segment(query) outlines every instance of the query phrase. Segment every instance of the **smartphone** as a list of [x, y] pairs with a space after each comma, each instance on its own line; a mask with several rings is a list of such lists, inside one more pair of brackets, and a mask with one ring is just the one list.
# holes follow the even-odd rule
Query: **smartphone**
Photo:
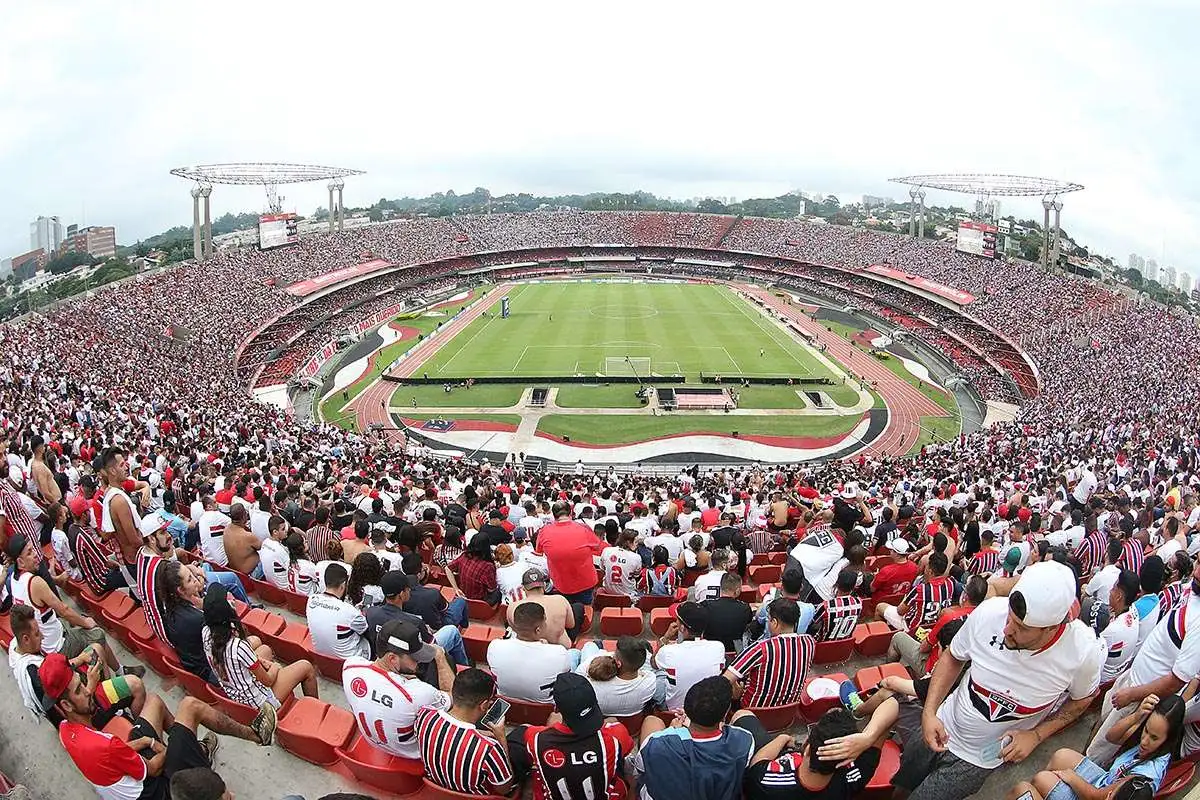
[[99, 661], [99, 653], [93, 650], [91, 656], [89, 660], [91, 666], [96, 666]]
[[511, 704], [502, 698], [498, 697], [490, 708], [480, 720], [479, 725], [485, 727], [490, 728], [505, 718], [506, 713], [510, 709]]

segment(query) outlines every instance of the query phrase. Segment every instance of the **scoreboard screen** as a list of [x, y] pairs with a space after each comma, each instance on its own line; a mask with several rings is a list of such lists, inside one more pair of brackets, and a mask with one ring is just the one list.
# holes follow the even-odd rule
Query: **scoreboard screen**
[[298, 241], [297, 224], [297, 215], [292, 213], [261, 215], [259, 223], [259, 249], [268, 249], [290, 244], [294, 244]]
[[958, 231], [957, 246], [957, 251], [993, 259], [996, 258], [997, 244], [997, 227], [987, 223], [966, 221], [960, 223]]

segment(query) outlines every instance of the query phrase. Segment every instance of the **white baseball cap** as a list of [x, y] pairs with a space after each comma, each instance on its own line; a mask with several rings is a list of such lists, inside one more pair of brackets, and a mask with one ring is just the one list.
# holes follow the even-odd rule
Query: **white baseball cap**
[[910, 544], [905, 538], [897, 538], [885, 544], [887, 548], [898, 554], [903, 555], [908, 553], [910, 549]]
[[1027, 566], [1009, 596], [1019, 593], [1025, 598], [1026, 612], [1022, 622], [1027, 626], [1043, 628], [1055, 626], [1064, 622], [1076, 598], [1075, 591], [1076, 583], [1074, 574], [1068, 566], [1052, 561], [1035, 563]]

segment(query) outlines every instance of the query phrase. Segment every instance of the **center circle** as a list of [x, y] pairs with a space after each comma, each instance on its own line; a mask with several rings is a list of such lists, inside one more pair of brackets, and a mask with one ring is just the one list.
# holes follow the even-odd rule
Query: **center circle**
[[611, 313], [607, 312], [599, 313], [593, 308], [589, 308], [589, 314], [598, 318], [619, 320], [632, 319], [642, 319], [657, 316], [659, 312], [656, 308], [640, 305], [630, 305], [614, 309], [615, 313]]

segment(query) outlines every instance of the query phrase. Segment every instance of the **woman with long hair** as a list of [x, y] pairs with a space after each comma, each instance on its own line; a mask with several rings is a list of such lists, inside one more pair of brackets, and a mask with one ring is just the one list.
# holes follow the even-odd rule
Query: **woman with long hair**
[[300, 533], [294, 531], [284, 539], [283, 544], [288, 550], [290, 561], [287, 576], [288, 590], [304, 595], [316, 594], [318, 590], [319, 579], [316, 565], [307, 558], [306, 546], [303, 537]]
[[494, 606], [499, 604], [501, 594], [498, 584], [496, 565], [489, 541], [485, 538], [476, 536], [472, 538], [463, 554], [448, 565], [446, 575], [452, 587], [469, 600], [480, 600]]
[[650, 568], [643, 571], [639, 581], [639, 587], [643, 595], [658, 596], [674, 596], [679, 584], [679, 578], [677, 572], [670, 562], [670, 553], [664, 545], [656, 545], [652, 551], [652, 564]]
[[348, 602], [362, 609], [379, 604], [383, 602], [383, 594], [379, 584], [384, 572], [381, 561], [373, 552], [367, 551], [359, 554], [354, 560], [345, 598]]
[[183, 667], [193, 674], [215, 685], [217, 680], [209, 665], [204, 652], [202, 633], [204, 622], [202, 609], [204, 582], [191, 570], [185, 568], [179, 561], [164, 561], [155, 572], [156, 595], [161, 606], [163, 624], [169, 642], [176, 652]]
[[218, 584], [208, 588], [203, 603], [204, 626], [202, 634], [205, 655], [224, 693], [233, 701], [257, 708], [265, 704], [279, 708], [284, 700], [293, 695], [296, 687], [300, 685], [305, 696], [318, 697], [316, 672], [311, 661], [300, 660], [282, 667], [273, 661], [273, 652], [269, 646], [257, 642], [257, 637], [249, 637], [229, 600], [225, 587]]
[[1156, 695], [1149, 695], [1142, 702], [1137, 711], [1118, 722], [1105, 735], [1108, 742], [1122, 746], [1111, 767], [1106, 770], [1076, 751], [1064, 748], [1055, 752], [1045, 769], [1035, 775], [1031, 783], [1021, 782], [1010, 791], [1009, 798], [1030, 797], [1034, 800], [1107, 800], [1125, 783], [1133, 779], [1148, 780], [1156, 793], [1160, 788], [1172, 758], [1178, 757], [1184, 729], [1185, 702], [1179, 695], [1170, 695], [1160, 700]]

